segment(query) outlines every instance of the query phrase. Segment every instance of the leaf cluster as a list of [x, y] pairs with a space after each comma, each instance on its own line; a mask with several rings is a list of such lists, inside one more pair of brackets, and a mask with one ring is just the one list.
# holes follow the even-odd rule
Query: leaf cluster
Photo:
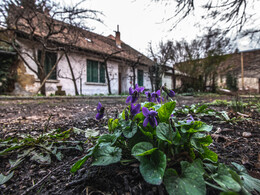
[[[88, 150], [87, 154], [72, 166], [71, 171], [73, 174], [85, 163], [87, 159], [92, 158], [92, 166], [105, 166], [114, 163], [134, 163], [138, 162], [140, 172], [146, 182], [153, 185], [159, 185], [163, 184], [169, 194], [206, 194], [206, 185], [225, 193], [242, 194], [250, 194], [250, 192], [255, 190], [260, 192], [259, 185], [259, 180], [252, 178], [245, 172], [241, 173], [238, 169], [245, 170], [242, 166], [235, 164], [232, 168], [218, 162], [218, 155], [208, 148], [212, 143], [212, 139], [209, 133], [213, 127], [201, 121], [180, 120], [172, 113], [180, 112], [175, 110], [176, 101], [171, 101], [163, 104], [157, 104], [150, 102], [145, 102], [141, 104], [141, 109], [145, 107], [158, 113], [157, 119], [158, 123], [154, 129], [149, 123], [145, 128], [143, 124], [145, 117], [142, 112], [138, 113], [131, 119], [126, 118], [129, 115], [130, 105], [115, 119], [109, 119], [108, 124], [109, 134], [103, 134], [96, 140], [96, 144]], [[190, 110], [194, 113], [208, 113], [207, 106], [204, 105], [200, 106], [192, 106]]]
[[39, 136], [34, 137], [30, 135], [23, 136], [22, 138], [14, 137], [16, 138], [8, 138], [4, 140], [0, 140], [0, 156], [16, 156], [14, 160], [10, 157], [9, 160], [10, 168], [7, 172], [7, 176], [2, 173], [0, 175], [0, 185], [8, 181], [13, 175], [15, 170], [25, 159], [29, 159], [38, 163], [43, 164], [50, 164], [52, 161], [52, 157], [56, 158], [57, 160], [62, 161], [63, 157], [62, 151], [69, 149], [77, 150], [82, 151], [82, 143], [79, 141], [68, 141], [68, 139], [74, 131], [72, 127], [71, 129], [64, 131], [57, 130], [53, 130], [47, 133], [45, 133]]

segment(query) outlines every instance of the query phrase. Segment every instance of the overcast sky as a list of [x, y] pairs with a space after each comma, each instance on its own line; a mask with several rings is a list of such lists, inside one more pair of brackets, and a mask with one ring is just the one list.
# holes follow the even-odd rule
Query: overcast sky
[[[87, 8], [97, 10], [103, 12], [104, 16], [100, 17], [104, 22], [104, 24], [93, 23], [95, 28], [94, 32], [106, 36], [110, 34], [115, 35], [113, 34], [119, 24], [119, 30], [121, 34], [121, 40], [143, 53], [147, 54], [148, 43], [151, 42], [155, 47], [162, 39], [163, 41], [170, 40], [180, 40], [183, 38], [190, 40], [196, 38], [196, 35], [203, 35], [203, 28], [195, 27], [196, 22], [206, 25], [206, 23], [200, 19], [200, 15], [203, 14], [199, 6], [197, 6], [195, 15], [191, 15], [177, 26], [173, 31], [169, 31], [173, 21], [166, 22], [162, 22], [173, 15], [174, 5], [173, 3], [165, 7], [165, 3], [151, 3], [151, 0], [88, 0], [86, 4]], [[241, 40], [238, 46], [240, 50], [244, 50], [256, 48], [256, 45], [250, 44], [245, 40]]]

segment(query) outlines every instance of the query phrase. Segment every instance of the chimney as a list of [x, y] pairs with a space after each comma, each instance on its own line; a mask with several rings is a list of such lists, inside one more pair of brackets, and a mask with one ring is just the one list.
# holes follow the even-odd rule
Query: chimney
[[117, 29], [115, 38], [116, 42], [116, 45], [121, 48], [121, 42], [120, 38], [119, 25], [117, 25]]

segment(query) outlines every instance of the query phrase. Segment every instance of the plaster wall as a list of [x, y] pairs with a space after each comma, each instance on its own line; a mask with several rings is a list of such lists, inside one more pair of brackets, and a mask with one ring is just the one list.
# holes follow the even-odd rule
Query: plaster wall
[[[68, 55], [72, 65], [74, 74], [76, 79], [77, 79], [76, 84], [77, 84], [78, 92], [84, 95], [103, 94], [108, 94], [108, 90], [107, 81], [104, 83], [87, 83], [87, 59], [95, 60], [97, 61], [101, 61], [101, 59], [91, 58], [81, 54], [75, 53], [71, 53]], [[47, 80], [46, 85], [46, 95], [54, 94], [57, 89], [57, 86], [62, 86], [62, 90], [65, 90], [66, 95], [75, 95], [75, 91], [73, 81], [67, 78], [72, 78], [68, 63], [65, 56], [63, 56], [57, 66], [57, 80]], [[33, 93], [37, 91], [37, 90], [40, 85], [39, 79], [38, 79], [36, 74], [31, 70], [23, 63], [23, 70], [19, 76], [20, 80], [23, 80], [22, 85], [25, 90]], [[110, 78], [111, 91], [114, 95], [118, 93], [118, 63], [112, 61], [108, 61], [108, 70]], [[32, 56], [33, 51], [31, 48], [34, 46], [30, 43], [22, 40], [18, 43], [20, 44], [23, 52], [27, 52]], [[24, 58], [29, 65], [36, 71], [38, 70], [37, 66], [33, 60], [29, 57], [27, 55], [23, 55]], [[23, 79], [21, 79], [25, 77], [34, 77], [34, 82], [31, 82], [33, 79], [30, 79], [30, 82], [27, 82]], [[58, 53], [57, 57], [58, 59], [62, 53]]]
[[[244, 77], [244, 87], [246, 91], [254, 92], [259, 93], [260, 93], [259, 90], [259, 80], [258, 78], [254, 78]], [[238, 80], [238, 86], [239, 90], [242, 90], [242, 81], [241, 76]]]
[[173, 89], [172, 78], [172, 76], [167, 75], [163, 75], [165, 76], [162, 78], [162, 85], [164, 85], [169, 89]]

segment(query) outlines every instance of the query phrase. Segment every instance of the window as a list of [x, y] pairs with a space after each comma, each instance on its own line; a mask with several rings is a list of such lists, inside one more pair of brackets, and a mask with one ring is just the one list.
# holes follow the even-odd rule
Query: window
[[137, 77], [138, 82], [138, 86], [143, 86], [143, 74], [144, 76], [143, 70], [138, 70]]
[[[46, 52], [45, 57], [44, 66], [46, 75], [50, 72], [52, 68], [55, 64], [57, 59], [57, 54], [55, 53], [50, 52]], [[56, 71], [56, 67], [48, 79], [51, 80], [56, 80], [57, 78]], [[39, 50], [38, 53], [38, 61], [40, 61], [41, 57], [41, 50]]]
[[97, 61], [89, 60], [87, 60], [87, 82], [104, 83], [105, 83], [105, 68], [104, 64]]

